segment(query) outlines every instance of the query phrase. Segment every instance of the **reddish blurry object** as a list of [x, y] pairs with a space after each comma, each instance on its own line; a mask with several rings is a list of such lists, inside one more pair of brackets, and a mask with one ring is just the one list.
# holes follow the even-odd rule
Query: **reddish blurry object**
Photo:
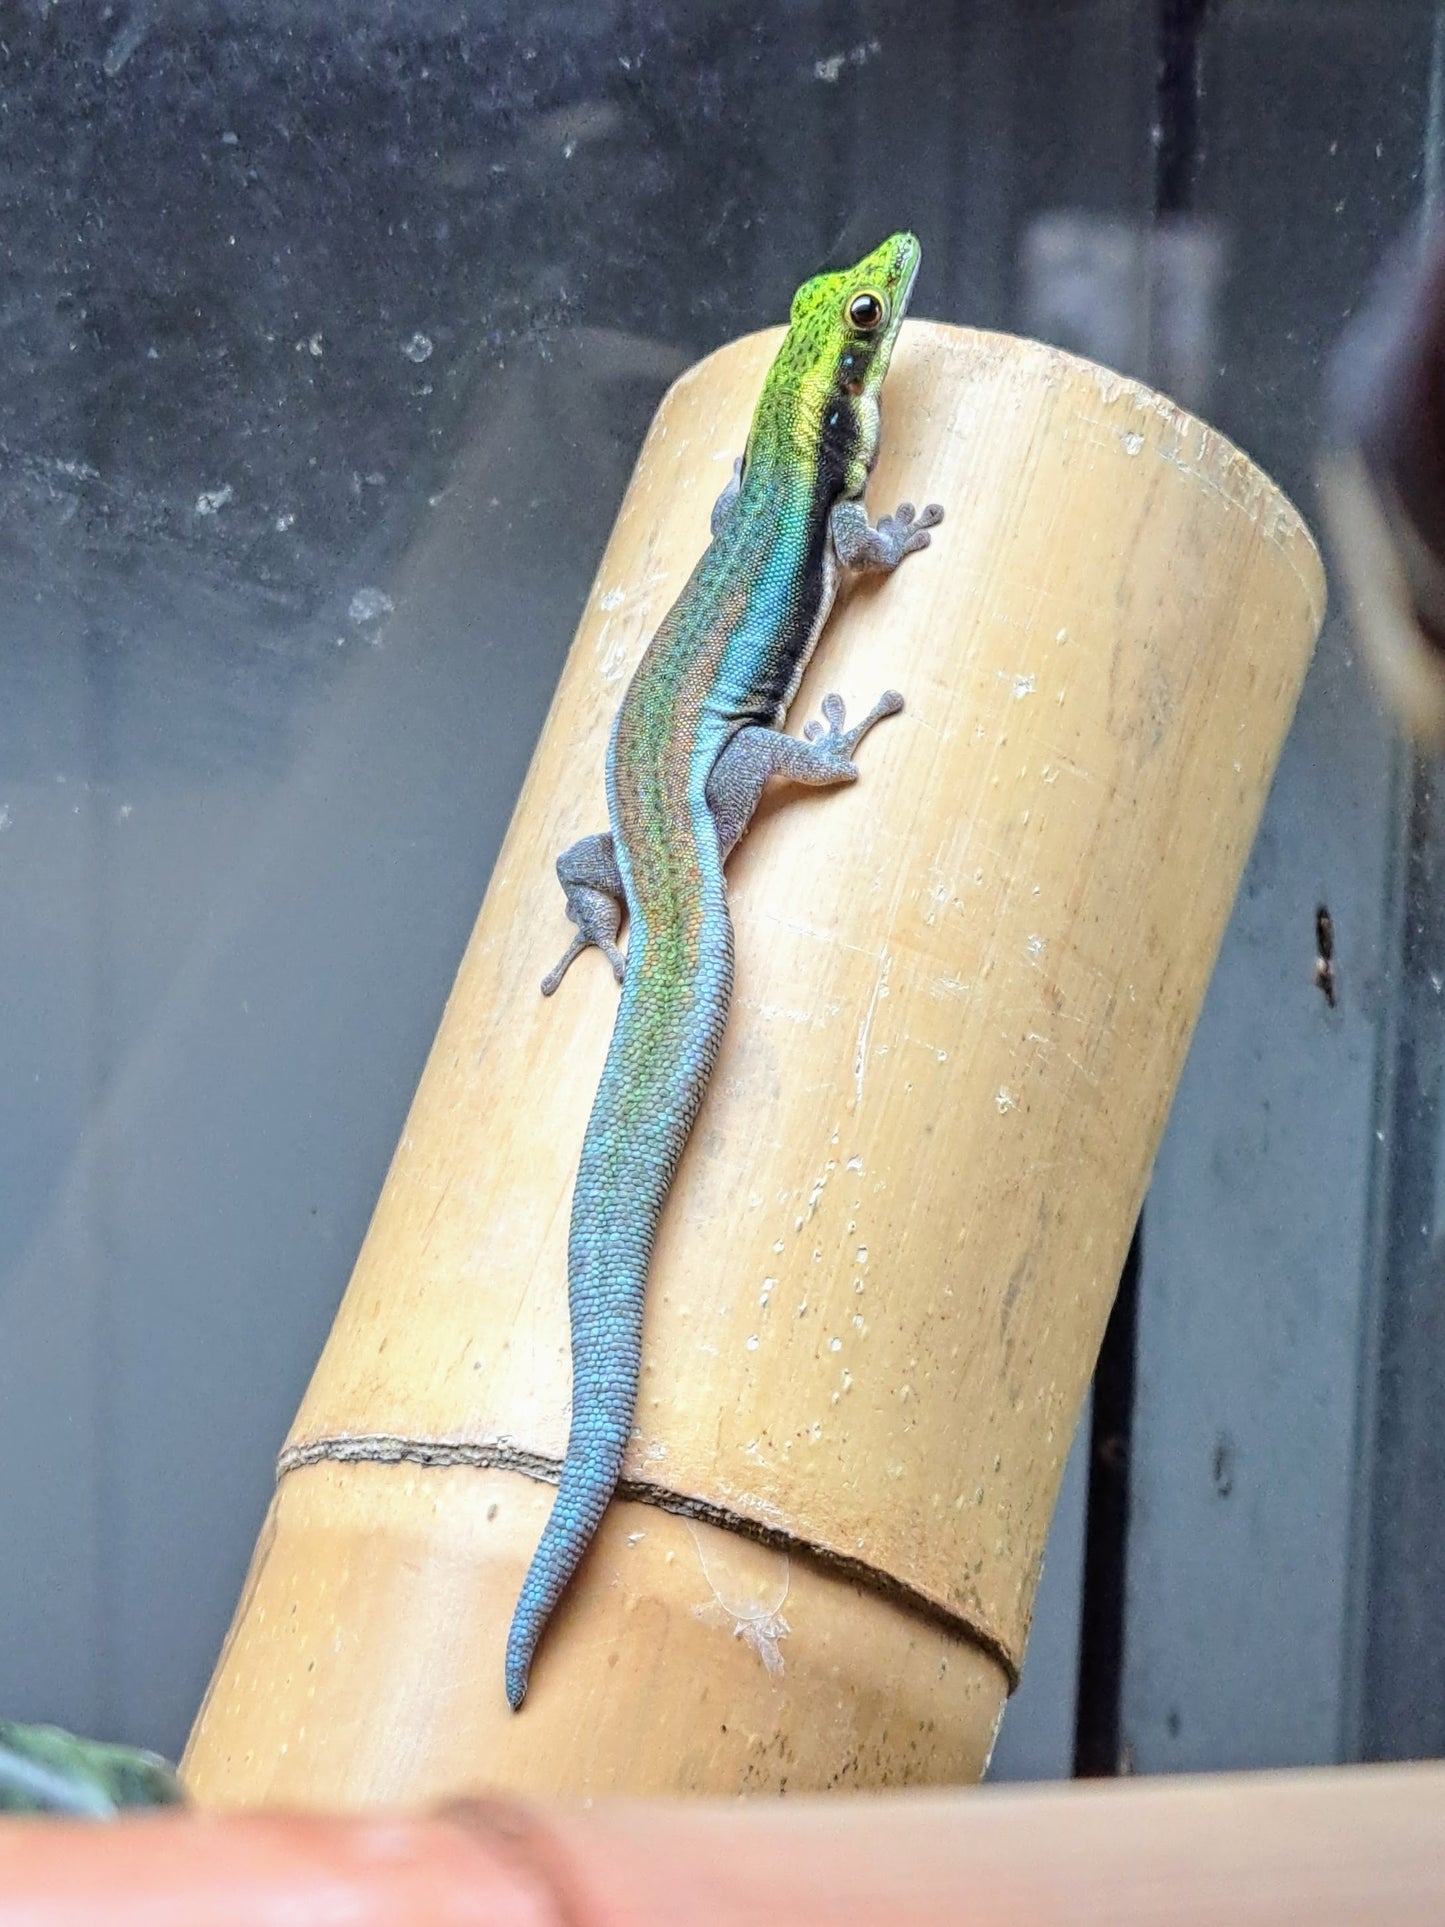
[[105, 1824], [19, 1820], [0, 1827], [0, 1927], [348, 1927], [744, 1927], [862, 1927], [885, 1921], [892, 1927], [1215, 1927], [1378, 1927], [1437, 1927], [1445, 1918], [1445, 1765], [1012, 1790], [764, 1802], [608, 1803], [586, 1810], [484, 1802], [416, 1820], [338, 1820], [307, 1817], [151, 1815]]

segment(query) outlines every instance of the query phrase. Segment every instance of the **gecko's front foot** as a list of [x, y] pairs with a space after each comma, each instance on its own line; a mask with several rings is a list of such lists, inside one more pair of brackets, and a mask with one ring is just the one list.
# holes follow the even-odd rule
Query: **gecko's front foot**
[[882, 517], [876, 527], [869, 524], [863, 505], [851, 500], [838, 503], [831, 513], [830, 526], [835, 553], [843, 566], [857, 571], [886, 573], [896, 569], [903, 557], [929, 546], [929, 531], [945, 518], [942, 506], [933, 502], [917, 513], [911, 503], [903, 502], [893, 514]]
[[894, 566], [907, 554], [926, 548], [930, 542], [929, 530], [944, 520], [944, 508], [938, 503], [928, 503], [916, 513], [912, 503], [905, 502], [900, 504], [894, 513], [880, 518], [874, 533], [895, 552]]

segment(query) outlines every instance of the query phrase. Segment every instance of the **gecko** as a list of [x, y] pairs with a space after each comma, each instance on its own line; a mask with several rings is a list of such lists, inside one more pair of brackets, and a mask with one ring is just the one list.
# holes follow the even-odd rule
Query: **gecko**
[[[856, 781], [855, 749], [875, 725], [904, 707], [891, 689], [851, 728], [836, 694], [798, 739], [781, 728], [834, 600], [841, 571], [885, 573], [928, 544], [943, 508], [904, 504], [872, 526], [861, 500], [880, 445], [879, 396], [921, 262], [919, 241], [906, 231], [891, 236], [850, 270], [815, 275], [796, 292], [786, 335], [765, 379], [742, 455], [711, 514], [711, 542], [644, 653], [614, 720], [605, 767], [609, 829], [572, 844], [555, 865], [575, 935], [540, 988], [550, 996], [583, 950], [599, 948], [622, 987], [617, 1018], [584, 1137], [573, 1193], [567, 1261], [572, 1363], [572, 1415], [558, 1491], [518, 1598], [506, 1646], [504, 1688], [513, 1711], [521, 1707], [543, 1628], [585, 1554], [616, 1489], [636, 1407], [647, 1272], [664, 1203], [719, 1052], [733, 988], [734, 943], [723, 870], [771, 777], [819, 787]], [[624, 913], [629, 927], [626, 960], [617, 946]]]

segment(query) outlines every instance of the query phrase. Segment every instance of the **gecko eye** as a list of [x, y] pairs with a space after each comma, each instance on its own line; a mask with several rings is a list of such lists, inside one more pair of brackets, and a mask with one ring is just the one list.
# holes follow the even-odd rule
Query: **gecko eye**
[[886, 315], [886, 304], [878, 294], [870, 290], [865, 290], [855, 294], [850, 298], [847, 309], [847, 319], [852, 327], [862, 333], [875, 333], [883, 323]]

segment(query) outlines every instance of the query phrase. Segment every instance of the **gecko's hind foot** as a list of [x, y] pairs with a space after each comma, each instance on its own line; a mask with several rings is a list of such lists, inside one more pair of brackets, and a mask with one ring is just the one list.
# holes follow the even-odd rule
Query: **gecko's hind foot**
[[612, 836], [605, 832], [579, 840], [562, 853], [555, 866], [566, 898], [566, 914], [577, 930], [562, 958], [541, 982], [541, 993], [549, 997], [555, 992], [573, 961], [588, 947], [598, 947], [607, 958], [619, 984], [624, 976], [624, 958], [616, 943], [625, 902], [623, 883], [616, 864]]
[[543, 996], [549, 997], [555, 993], [570, 966], [586, 948], [595, 947], [601, 950], [610, 963], [615, 980], [620, 984], [624, 977], [625, 959], [614, 941], [618, 926], [618, 920], [610, 899], [601, 897], [602, 909], [594, 913], [592, 906], [582, 901], [583, 893], [578, 890], [569, 900], [568, 914], [579, 927], [559, 962], [542, 980], [540, 988]]
[[822, 703], [823, 723], [813, 719], [804, 728], [804, 737], [818, 755], [828, 758], [836, 764], [840, 773], [857, 775], [851, 759], [853, 752], [866, 734], [879, 722], [903, 709], [903, 698], [897, 691], [887, 690], [864, 718], [850, 729], [844, 729], [846, 710], [842, 697], [834, 692], [825, 696]]

